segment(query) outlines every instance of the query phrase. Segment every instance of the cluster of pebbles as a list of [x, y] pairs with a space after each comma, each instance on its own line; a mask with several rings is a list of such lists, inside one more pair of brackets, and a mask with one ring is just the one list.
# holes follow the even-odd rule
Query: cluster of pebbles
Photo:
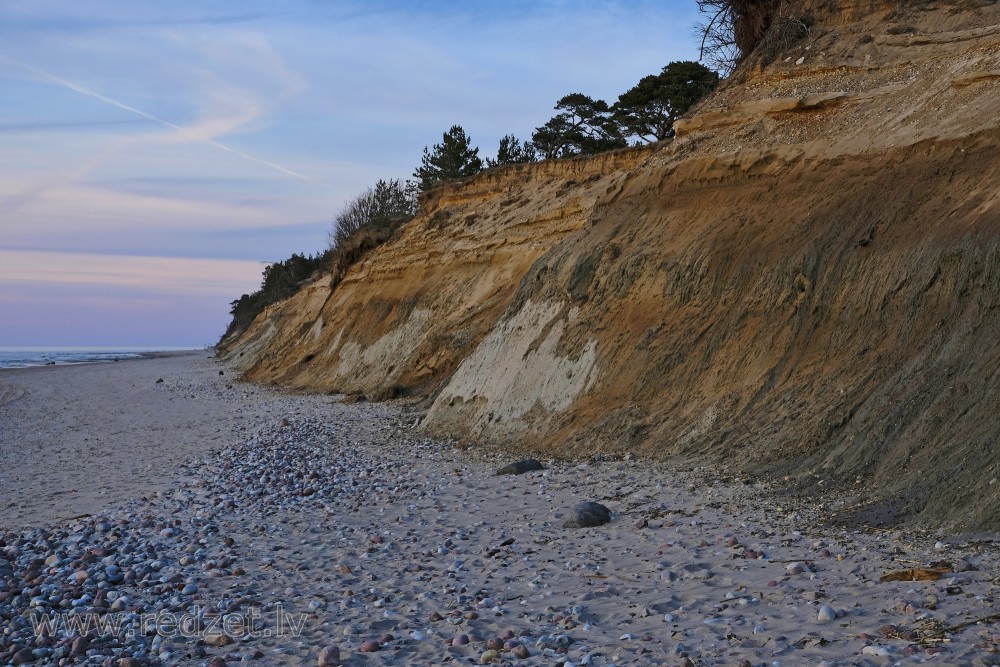
[[[285, 395], [223, 381], [181, 386], [167, 378], [162, 390], [201, 395], [245, 416], [232, 443], [177, 470], [172, 490], [58, 526], [4, 532], [0, 539], [0, 663], [43, 665], [225, 665], [229, 664], [406, 665], [769, 665], [1000, 664], [1000, 623], [995, 543], [988, 539], [966, 542], [931, 533], [887, 531], [854, 534], [825, 525], [819, 511], [788, 507], [761, 486], [716, 482], [706, 469], [683, 471], [625, 461], [552, 462], [497, 476], [501, 461], [419, 437], [402, 410], [391, 405], [343, 404], [326, 397]], [[880, 583], [885, 572], [929, 565], [952, 570], [937, 581]]]

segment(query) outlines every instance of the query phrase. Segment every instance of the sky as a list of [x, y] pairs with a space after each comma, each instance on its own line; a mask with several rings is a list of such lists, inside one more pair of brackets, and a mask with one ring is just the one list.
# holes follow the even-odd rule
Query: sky
[[484, 157], [494, 155], [500, 137], [511, 132], [523, 140], [555, 114], [553, 103], [568, 92], [580, 92], [611, 102], [645, 75], [654, 74], [671, 61], [697, 59], [695, 0], [570, 0], [504, 1], [174, 0], [154, 3], [129, 0], [0, 0], [0, 346], [204, 346], [214, 343], [228, 324], [230, 301], [259, 287], [263, 267], [297, 252], [309, 254], [324, 250], [335, 212], [376, 180], [411, 177], [425, 147], [438, 143], [448, 127], [460, 123]]

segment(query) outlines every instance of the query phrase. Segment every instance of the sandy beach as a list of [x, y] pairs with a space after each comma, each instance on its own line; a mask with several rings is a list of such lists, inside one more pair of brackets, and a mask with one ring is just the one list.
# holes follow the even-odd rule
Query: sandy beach
[[0, 529], [39, 524], [95, 512], [111, 505], [168, 487], [176, 467], [194, 454], [216, 448], [239, 420], [234, 397], [227, 402], [228, 378], [204, 380], [210, 372], [217, 376], [219, 371], [209, 359], [211, 352], [164, 353], [152, 359], [0, 370], [0, 419], [4, 425], [0, 437]]
[[[825, 520], [844, 500], [834, 497], [802, 504], [757, 482], [727, 478], [723, 471], [640, 461], [543, 461], [545, 468], [516, 475], [495, 474], [515, 457], [460, 448], [422, 437], [414, 409], [394, 404], [344, 404], [338, 397], [294, 395], [234, 382], [230, 370], [202, 352], [154, 359], [0, 372], [0, 627], [0, 662], [7, 664], [140, 665], [463, 665], [775, 665], [1000, 664], [1000, 597], [995, 536], [964, 536], [914, 529], [849, 531]], [[579, 502], [597, 502], [611, 510], [610, 523], [589, 527], [565, 527]]]

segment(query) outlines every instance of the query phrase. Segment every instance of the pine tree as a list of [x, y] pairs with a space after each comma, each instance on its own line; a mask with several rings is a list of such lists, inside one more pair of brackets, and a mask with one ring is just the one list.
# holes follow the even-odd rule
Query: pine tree
[[498, 149], [496, 159], [487, 158], [486, 163], [489, 168], [506, 165], [513, 164], [529, 163], [537, 161], [537, 157], [534, 145], [530, 142], [526, 141], [522, 144], [514, 135], [510, 134], [501, 138]]
[[627, 144], [614, 117], [608, 104], [602, 100], [595, 100], [581, 93], [572, 93], [561, 98], [554, 107], [560, 113], [548, 121], [544, 126], [537, 128], [532, 136], [532, 142], [546, 159], [565, 157], [582, 154], [594, 154], [619, 148], [624, 148]]
[[425, 146], [421, 164], [413, 173], [420, 191], [425, 191], [444, 181], [468, 177], [483, 170], [483, 163], [478, 155], [479, 149], [471, 147], [471, 141], [461, 126], [455, 125], [443, 134], [442, 144], [434, 144], [433, 151]]
[[699, 63], [690, 61], [676, 61], [668, 64], [659, 74], [646, 76], [635, 86], [619, 96], [614, 108], [615, 117], [627, 135], [636, 135], [648, 142], [660, 141], [673, 135], [673, 123], [716, 86], [719, 80], [718, 74]]

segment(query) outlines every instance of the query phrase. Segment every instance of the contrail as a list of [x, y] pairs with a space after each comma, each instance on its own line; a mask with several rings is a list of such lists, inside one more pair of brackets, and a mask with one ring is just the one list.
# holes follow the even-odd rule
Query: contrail
[[98, 100], [120, 109], [140, 116], [146, 119], [160, 124], [177, 131], [195, 140], [209, 145], [237, 156], [243, 159], [266, 166], [302, 181], [330, 188], [328, 184], [322, 182], [270, 161], [252, 156], [212, 139], [201, 137], [188, 129], [116, 100], [90, 89], [0, 54], [0, 61], [4, 61], [19, 68], [63, 86], [73, 91]]

